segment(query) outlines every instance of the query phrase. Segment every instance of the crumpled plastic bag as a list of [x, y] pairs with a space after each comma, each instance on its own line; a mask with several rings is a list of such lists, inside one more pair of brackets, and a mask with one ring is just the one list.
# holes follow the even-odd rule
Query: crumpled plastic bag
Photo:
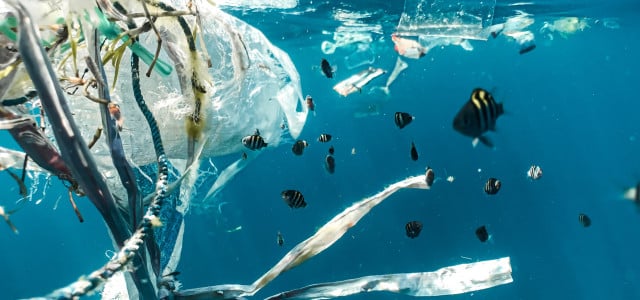
[[[209, 100], [204, 106], [204, 119], [205, 125], [200, 142], [205, 142], [200, 158], [207, 158], [235, 153], [245, 149], [240, 140], [258, 129], [271, 148], [277, 146], [283, 137], [289, 134], [295, 139], [300, 133], [305, 123], [308, 111], [303, 102], [299, 75], [288, 54], [276, 47], [257, 29], [211, 5], [205, 4], [198, 7], [201, 16], [204, 41], [213, 66], [207, 69], [209, 78], [213, 81], [206, 83], [211, 90]], [[178, 167], [187, 159], [187, 146], [186, 119], [193, 111], [193, 100], [183, 95], [175, 67], [173, 72], [165, 77], [153, 71], [149, 77], [141, 75], [141, 88], [145, 101], [158, 122], [167, 157]], [[128, 49], [122, 58], [117, 83], [113, 84], [115, 69], [110, 62], [105, 65], [109, 84], [112, 89], [112, 100], [119, 105], [123, 120], [123, 129], [120, 133], [126, 155], [136, 165], [141, 166], [154, 163], [156, 158], [148, 125], [134, 100], [131, 84], [130, 53]], [[95, 132], [101, 125], [98, 106], [84, 97], [80, 89], [73, 95], [68, 96], [68, 101], [85, 140], [89, 141]], [[92, 149], [97, 162], [115, 193], [124, 196], [117, 190], [120, 185], [106, 144], [100, 139]], [[156, 25], [174, 33], [177, 42], [187, 43], [175, 18], [159, 18]], [[152, 53], [156, 48], [156, 36], [151, 32], [141, 37], [140, 43]], [[166, 52], [166, 42], [159, 58], [165, 62], [173, 64]], [[237, 64], [238, 55], [242, 55], [243, 67], [240, 71]], [[188, 24], [195, 24], [195, 17], [186, 16]], [[140, 64], [142, 74], [149, 68], [146, 64]], [[289, 131], [284, 132], [280, 127], [285, 122]], [[206, 65], [203, 53], [199, 62]], [[180, 4], [169, 3], [180, 10]], [[69, 62], [66, 72], [72, 74]], [[84, 52], [77, 57], [84, 57]]]

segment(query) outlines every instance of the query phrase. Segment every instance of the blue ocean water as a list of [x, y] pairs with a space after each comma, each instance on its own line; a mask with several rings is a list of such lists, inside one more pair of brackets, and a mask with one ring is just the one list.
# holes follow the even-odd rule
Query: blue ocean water
[[[430, 191], [404, 189], [375, 208], [331, 248], [277, 278], [253, 298], [261, 298], [314, 283], [334, 281], [375, 274], [429, 271], [452, 265], [507, 256], [511, 257], [514, 283], [467, 294], [445, 297], [452, 299], [640, 299], [640, 263], [637, 259], [640, 216], [633, 202], [621, 198], [624, 190], [640, 181], [640, 131], [637, 94], [640, 42], [636, 20], [640, 13], [640, 5], [634, 2], [532, 4], [526, 7], [535, 19], [536, 50], [520, 55], [518, 45], [504, 36], [486, 41], [471, 41], [473, 52], [455, 46], [437, 47], [418, 60], [403, 58], [409, 66], [391, 86], [388, 97], [370, 88], [385, 85], [386, 76], [375, 79], [360, 92], [342, 98], [331, 87], [365, 67], [349, 69], [345, 58], [355, 51], [347, 46], [331, 54], [321, 52], [320, 43], [331, 38], [340, 22], [329, 18], [338, 9], [375, 13], [367, 22], [383, 24], [371, 43], [373, 66], [392, 71], [398, 55], [390, 38], [403, 7], [403, 1], [363, 1], [342, 3], [301, 1], [295, 9], [227, 9], [231, 13], [258, 28], [276, 45], [288, 53], [301, 76], [303, 93], [314, 96], [316, 115], [310, 114], [300, 138], [310, 142], [302, 157], [291, 154], [291, 142], [267, 150], [237, 176], [218, 195], [219, 206], [187, 216], [179, 279], [185, 289], [225, 283], [250, 284], [278, 261], [285, 253], [349, 205], [409, 176], [422, 174], [429, 164], [440, 178]], [[114, 249], [100, 215], [87, 199], [75, 199], [86, 221], [79, 224], [67, 200], [65, 188], [58, 182], [53, 182], [40, 204], [31, 203], [10, 217], [21, 232], [16, 236], [0, 224], [2, 298], [11, 299], [44, 295], [105, 264], [105, 252]], [[488, 134], [496, 146], [494, 150], [482, 145], [472, 148], [471, 139], [452, 130], [452, 119], [476, 86], [490, 90], [507, 112], [497, 120], [497, 131]], [[588, 17], [591, 27], [563, 37], [556, 34], [552, 40], [537, 31], [547, 18], [560, 16]], [[279, 193], [286, 188], [302, 190], [309, 206], [295, 211], [284, 205]], [[0, 179], [6, 191], [0, 203], [9, 209], [18, 197], [16, 183], [4, 172]], [[396, 111], [410, 112], [416, 119], [401, 131], [394, 125], [393, 116]], [[418, 239], [408, 239], [403, 226], [410, 220], [420, 220], [424, 227]], [[503, 184], [499, 194], [488, 197], [482, 189], [489, 176], [499, 178]], [[329, 145], [335, 146], [336, 172], [329, 175], [322, 166]], [[348, 299], [411, 299], [403, 295], [384, 293], [352, 295]], [[324, 78], [318, 68], [323, 57], [336, 67], [334, 79]], [[486, 225], [492, 238], [486, 243], [479, 243], [473, 232], [479, 225]], [[525, 173], [533, 163], [544, 169], [543, 178], [532, 182]], [[359, 118], [353, 114], [374, 104], [379, 114]], [[315, 139], [325, 131], [335, 137], [329, 144], [320, 144]], [[580, 213], [588, 214], [593, 224], [586, 229], [577, 221]], [[412, 140], [420, 153], [418, 161], [411, 161], [409, 151]], [[1, 133], [2, 146], [16, 148], [7, 133]], [[285, 242], [281, 248], [276, 242], [276, 232], [282, 232]], [[604, 19], [614, 19], [619, 26], [602, 26]]]

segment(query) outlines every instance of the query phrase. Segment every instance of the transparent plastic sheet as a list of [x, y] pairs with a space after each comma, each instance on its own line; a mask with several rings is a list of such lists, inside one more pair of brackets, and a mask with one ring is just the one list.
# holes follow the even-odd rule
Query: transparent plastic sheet
[[259, 9], [271, 8], [280, 9], [288, 9], [295, 8], [298, 4], [298, 0], [216, 0], [216, 4], [223, 6], [238, 7], [242, 8]]
[[315, 284], [298, 289], [285, 292], [266, 298], [266, 300], [289, 299], [328, 299], [362, 293], [383, 291], [415, 296], [438, 296], [460, 294], [489, 288], [513, 282], [511, 265], [509, 256], [497, 259], [482, 261], [445, 267], [433, 272], [409, 273], [367, 276], [348, 280], [326, 283]]
[[465, 1], [431, 0], [405, 0], [404, 10], [400, 18], [396, 33], [399, 36], [421, 36], [455, 38], [485, 40], [488, 38], [482, 34], [483, 28], [490, 26], [492, 23], [496, 0], [476, 1], [471, 0]]
[[[213, 90], [204, 108], [204, 147], [201, 157], [206, 158], [238, 152], [243, 149], [240, 139], [258, 129], [270, 146], [277, 146], [281, 139], [280, 125], [283, 119], [287, 121], [292, 137], [297, 138], [306, 122], [307, 108], [303, 104], [299, 75], [287, 54], [272, 45], [260, 31], [236, 18], [207, 4], [198, 6], [202, 22], [202, 31], [207, 49], [213, 64], [212, 68], [207, 69]], [[165, 77], [153, 71], [150, 77], [141, 77], [141, 85], [147, 104], [159, 123], [167, 157], [177, 165], [185, 164], [175, 160], [187, 160], [187, 136], [185, 132], [185, 119], [193, 110], [193, 101], [184, 96], [176, 72]], [[155, 156], [151, 148], [151, 136], [147, 134], [148, 126], [133, 100], [127, 50], [121, 63], [117, 82], [113, 85], [112, 100], [119, 105], [124, 119], [123, 129], [120, 133], [125, 151], [134, 164], [141, 166], [155, 162]], [[70, 106], [73, 111], [83, 136], [88, 139], [100, 125], [96, 106], [79, 92], [68, 97]], [[92, 151], [113, 192], [120, 196], [124, 195], [118, 180], [105, 144], [98, 142]], [[178, 43], [185, 43], [184, 35], [173, 18], [158, 18], [157, 26], [174, 36]], [[156, 39], [152, 33], [141, 38], [141, 44], [148, 49], [155, 49]], [[248, 64], [246, 68], [234, 64], [240, 55], [246, 55]], [[114, 68], [106, 65], [108, 82], [114, 82]], [[165, 51], [161, 51], [160, 60], [171, 62]], [[179, 8], [181, 1], [171, 1], [170, 5]], [[239, 43], [233, 41], [239, 36], [241, 40], [240, 49], [234, 48]], [[195, 23], [194, 18], [186, 18], [190, 24]], [[131, 10], [142, 11], [140, 7], [134, 6]], [[72, 70], [66, 69], [65, 73], [70, 74]], [[148, 66], [142, 65], [144, 71]]]

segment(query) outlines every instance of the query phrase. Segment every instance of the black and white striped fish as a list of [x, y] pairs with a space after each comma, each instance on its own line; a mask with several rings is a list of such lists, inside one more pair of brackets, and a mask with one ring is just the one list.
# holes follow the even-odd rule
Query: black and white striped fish
[[325, 169], [326, 169], [328, 173], [333, 174], [335, 173], [335, 159], [332, 154], [328, 154], [325, 159]]
[[501, 187], [501, 181], [495, 178], [489, 178], [486, 183], [484, 189], [485, 192], [490, 195], [494, 195], [497, 194]]
[[255, 132], [253, 135], [245, 136], [242, 140], [242, 144], [246, 147], [251, 150], [258, 150], [267, 146], [268, 145], [260, 135], [260, 133], [258, 129], [257, 128]]
[[410, 221], [412, 222], [408, 222], [405, 226], [406, 235], [410, 238], [412, 239], [418, 237], [421, 231], [423, 226], [421, 222], [417, 221]]
[[580, 224], [584, 227], [589, 227], [591, 224], [591, 220], [586, 214], [582, 213], [580, 213], [578, 217], [578, 220]]
[[324, 133], [319, 136], [318, 141], [323, 143], [328, 142], [332, 139], [332, 136], [329, 134]]
[[282, 198], [289, 207], [294, 208], [302, 208], [307, 206], [305, 205], [307, 205], [301, 192], [297, 190], [284, 190], [281, 194]]
[[297, 140], [292, 147], [292, 151], [294, 154], [299, 156], [303, 154], [303, 150], [308, 146], [308, 143], [304, 140]]
[[475, 88], [472, 93], [469, 100], [465, 104], [458, 112], [453, 121], [453, 126], [455, 130], [464, 135], [474, 138], [473, 145], [475, 146], [479, 141], [488, 146], [493, 147], [492, 142], [483, 134], [489, 131], [495, 131], [496, 121], [504, 112], [502, 103], [497, 103], [491, 94], [487, 91], [480, 88]]
[[427, 166], [426, 170], [425, 175], [426, 180], [427, 188], [429, 188], [433, 185], [435, 178], [435, 174], [433, 170], [433, 169], [428, 166]]
[[414, 118], [411, 114], [404, 112], [396, 112], [394, 116], [394, 120], [396, 125], [397, 126], [401, 129], [403, 128], [412, 122]]

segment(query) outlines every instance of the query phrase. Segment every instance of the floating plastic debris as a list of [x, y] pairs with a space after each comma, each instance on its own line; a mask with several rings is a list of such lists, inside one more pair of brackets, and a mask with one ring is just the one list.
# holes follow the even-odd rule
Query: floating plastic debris
[[440, 37], [485, 40], [488, 38], [483, 33], [483, 29], [492, 23], [496, 1], [494, 0], [482, 1], [459, 1], [453, 2], [445, 0], [406, 0], [403, 13], [402, 14], [396, 32], [397, 36], [417, 36]]
[[352, 93], [357, 91], [361, 92], [362, 88], [372, 80], [386, 72], [382, 69], [378, 68], [371, 67], [358, 73], [353, 75], [347, 79], [342, 81], [332, 88], [341, 95], [345, 97]]
[[266, 298], [267, 300], [286, 299], [329, 299], [338, 296], [347, 296], [362, 293], [384, 291], [413, 296], [438, 296], [460, 294], [481, 290], [513, 282], [511, 265], [509, 256], [497, 259], [482, 261], [445, 267], [433, 272], [394, 274], [361, 277], [342, 281], [315, 284], [302, 288], [285, 292]]
[[550, 22], [545, 21], [543, 25], [540, 29], [540, 33], [547, 33], [547, 37], [553, 41], [553, 33], [555, 33], [566, 39], [570, 35], [574, 34], [578, 31], [583, 31], [590, 26], [586, 18], [570, 17], [563, 17]]

